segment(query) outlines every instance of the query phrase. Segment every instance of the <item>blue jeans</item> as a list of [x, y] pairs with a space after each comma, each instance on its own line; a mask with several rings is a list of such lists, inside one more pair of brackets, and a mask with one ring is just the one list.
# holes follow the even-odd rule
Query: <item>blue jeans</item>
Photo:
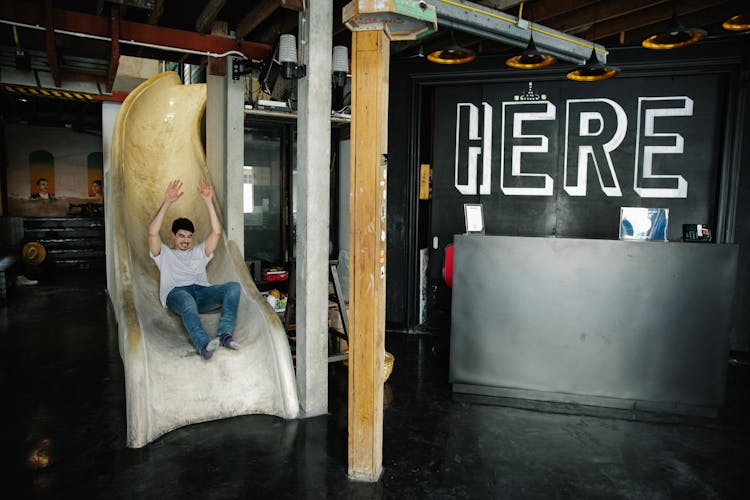
[[240, 285], [236, 282], [228, 282], [223, 284], [210, 286], [192, 285], [172, 288], [166, 299], [166, 304], [169, 310], [179, 315], [196, 350], [200, 353], [210, 340], [200, 321], [199, 314], [221, 308], [221, 316], [216, 336], [233, 333], [235, 327], [240, 294]]

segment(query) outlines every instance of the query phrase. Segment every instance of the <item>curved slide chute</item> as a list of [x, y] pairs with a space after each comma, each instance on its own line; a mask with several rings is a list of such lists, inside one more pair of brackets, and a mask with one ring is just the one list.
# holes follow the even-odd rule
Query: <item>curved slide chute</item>
[[[153, 77], [131, 92], [118, 113], [113, 139], [107, 210], [110, 277], [108, 288], [118, 321], [119, 347], [124, 366], [127, 410], [127, 446], [136, 448], [144, 446], [170, 430], [189, 424], [247, 414], [267, 414], [289, 419], [298, 416], [299, 406], [289, 343], [280, 320], [255, 287], [236, 244], [224, 235], [207, 269], [210, 283], [238, 281], [242, 288], [235, 338], [243, 347], [238, 351], [220, 348], [208, 362], [197, 355], [178, 317], [162, 307], [159, 301], [159, 272], [148, 253], [147, 226], [163, 201], [164, 192], [169, 181], [179, 178], [184, 182], [184, 195], [168, 209], [162, 231], [162, 241], [169, 241], [171, 220], [183, 216], [193, 219], [196, 229], [194, 244], [204, 240], [211, 228], [204, 202], [197, 194], [197, 184], [203, 178], [209, 178], [201, 136], [201, 122], [205, 108], [207, 90], [205, 84], [182, 85], [176, 73], [167, 72]], [[217, 312], [201, 315], [209, 335], [215, 334], [219, 316]]]

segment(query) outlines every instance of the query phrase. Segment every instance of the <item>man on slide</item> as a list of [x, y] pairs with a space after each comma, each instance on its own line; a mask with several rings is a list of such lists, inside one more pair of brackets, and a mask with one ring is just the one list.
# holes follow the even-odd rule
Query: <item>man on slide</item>
[[[191, 248], [193, 235], [195, 231], [193, 223], [187, 218], [176, 218], [171, 225], [172, 247], [165, 245], [161, 240], [159, 232], [168, 208], [184, 194], [181, 190], [183, 183], [178, 179], [170, 182], [166, 190], [163, 203], [148, 226], [148, 241], [150, 254], [160, 271], [160, 300], [162, 305], [180, 316], [191, 341], [197, 352], [205, 360], [209, 360], [219, 345], [236, 350], [241, 347], [232, 337], [236, 322], [240, 291], [240, 284], [235, 282], [213, 285], [208, 282], [206, 268], [220, 240], [222, 228], [213, 205], [213, 187], [205, 180], [201, 180], [198, 187], [198, 193], [205, 203], [210, 218], [211, 232], [204, 241]], [[215, 339], [210, 338], [201, 323], [199, 313], [207, 312], [221, 307], [221, 316]]]

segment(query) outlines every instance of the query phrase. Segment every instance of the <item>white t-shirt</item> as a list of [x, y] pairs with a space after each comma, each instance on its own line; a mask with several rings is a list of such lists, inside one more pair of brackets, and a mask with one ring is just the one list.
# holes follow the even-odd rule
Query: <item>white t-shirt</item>
[[213, 257], [213, 253], [207, 257], [205, 253], [205, 243], [202, 242], [196, 246], [187, 250], [175, 250], [162, 243], [160, 255], [156, 256], [149, 252], [160, 271], [160, 300], [163, 306], [166, 307], [166, 297], [174, 287], [193, 285], [211, 286], [207, 278], [206, 266]]

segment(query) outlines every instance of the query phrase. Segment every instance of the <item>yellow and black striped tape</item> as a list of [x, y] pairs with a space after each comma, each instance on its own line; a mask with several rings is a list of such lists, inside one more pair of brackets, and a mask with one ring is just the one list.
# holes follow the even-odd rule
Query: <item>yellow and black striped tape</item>
[[88, 101], [94, 101], [95, 97], [93, 94], [81, 92], [64, 90], [39, 88], [26, 86], [12, 85], [6, 84], [2, 86], [2, 90], [9, 93], [25, 95], [36, 97], [42, 97], [73, 100]]

